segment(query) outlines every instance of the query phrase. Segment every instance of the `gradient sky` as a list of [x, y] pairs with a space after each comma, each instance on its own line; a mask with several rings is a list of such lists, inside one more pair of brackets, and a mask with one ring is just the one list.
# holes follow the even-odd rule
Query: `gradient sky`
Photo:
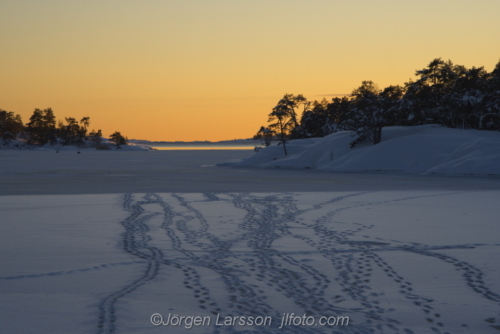
[[414, 76], [415, 70], [424, 68], [432, 59], [440, 57], [468, 67], [483, 66], [490, 72], [500, 59], [500, 0], [490, 0], [226, 0], [0, 0], [0, 108], [20, 114], [26, 124], [35, 108], [52, 108], [59, 119], [90, 116], [91, 128], [102, 129], [105, 136], [117, 130], [130, 138], [156, 140], [221, 140], [252, 137], [261, 125], [267, 124], [267, 115], [284, 93], [303, 94], [311, 101], [332, 94], [349, 93], [364, 80], [372, 80], [382, 88], [392, 84], [402, 84]]

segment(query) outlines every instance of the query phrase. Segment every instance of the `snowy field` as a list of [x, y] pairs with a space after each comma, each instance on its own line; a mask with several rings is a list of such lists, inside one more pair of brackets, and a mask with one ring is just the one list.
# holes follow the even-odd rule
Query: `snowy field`
[[72, 152], [0, 150], [0, 333], [378, 333], [498, 333], [500, 328], [500, 232], [498, 205], [500, 201], [500, 178], [492, 176], [468, 177], [382, 173], [329, 173], [321, 171], [216, 167], [219, 162], [235, 161], [260, 154], [246, 151], [216, 151]]

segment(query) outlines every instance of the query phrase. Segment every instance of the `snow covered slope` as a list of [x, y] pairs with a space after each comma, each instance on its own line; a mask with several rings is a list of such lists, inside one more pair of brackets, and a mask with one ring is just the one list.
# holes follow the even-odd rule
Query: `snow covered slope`
[[291, 141], [287, 144], [288, 156], [284, 156], [282, 145], [272, 146], [260, 151], [253, 156], [238, 162], [224, 163], [220, 165], [244, 166], [274, 168], [306, 168], [340, 172], [389, 171], [423, 174], [470, 175], [500, 175], [500, 133], [486, 131], [451, 129], [435, 125], [426, 125], [411, 127], [387, 127], [383, 129], [382, 142], [376, 146], [368, 142], [362, 143], [351, 149], [349, 144], [354, 138], [351, 132], [344, 131], [332, 134], [323, 138], [296, 140]]

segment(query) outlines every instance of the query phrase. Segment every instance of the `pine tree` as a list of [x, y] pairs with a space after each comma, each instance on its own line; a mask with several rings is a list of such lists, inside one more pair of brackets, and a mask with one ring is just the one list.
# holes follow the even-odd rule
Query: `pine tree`
[[382, 127], [384, 123], [384, 118], [385, 114], [381, 104], [381, 100], [380, 91], [376, 85], [371, 81], [363, 81], [360, 87], [352, 91], [353, 100], [349, 119], [347, 123], [350, 128], [356, 133], [357, 137], [351, 144], [352, 147], [366, 139], [371, 139], [374, 144], [378, 144], [381, 140]]
[[122, 145], [127, 145], [127, 138], [122, 135], [121, 134], [121, 133], [117, 131], [110, 135], [109, 139], [113, 141], [118, 149]]
[[17, 135], [23, 131], [23, 125], [22, 120], [20, 115], [15, 115], [14, 112], [10, 112], [0, 109], [0, 136], [3, 140], [4, 145], [8, 144], [11, 140], [15, 139]]
[[43, 145], [49, 142], [56, 142], [56, 120], [53, 112], [51, 108], [48, 108], [43, 110], [37, 109], [34, 110], [33, 114], [30, 118], [30, 122], [26, 126], [26, 130], [28, 137], [28, 142], [32, 144], [36, 144]]
[[299, 124], [296, 110], [300, 105], [304, 105], [304, 111], [308, 108], [309, 104], [306, 98], [301, 94], [295, 96], [292, 94], [285, 94], [284, 96], [272, 110], [269, 116], [268, 122], [275, 122], [269, 125], [269, 128], [279, 134], [284, 149], [285, 155], [287, 155], [286, 144], [286, 139], [293, 134], [293, 129], [299, 129]]

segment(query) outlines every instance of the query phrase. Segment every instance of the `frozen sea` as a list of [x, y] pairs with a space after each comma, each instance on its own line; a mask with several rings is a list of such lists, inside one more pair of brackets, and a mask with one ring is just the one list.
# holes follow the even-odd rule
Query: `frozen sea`
[[30, 151], [0, 150], [0, 333], [372, 333], [497, 333], [500, 329], [500, 231], [498, 208], [500, 201], [500, 179], [496, 177], [455, 177], [386, 173], [332, 173], [309, 170], [242, 168], [215, 165], [220, 162], [237, 161], [256, 153], [247, 150], [173, 151], [81, 151]]

